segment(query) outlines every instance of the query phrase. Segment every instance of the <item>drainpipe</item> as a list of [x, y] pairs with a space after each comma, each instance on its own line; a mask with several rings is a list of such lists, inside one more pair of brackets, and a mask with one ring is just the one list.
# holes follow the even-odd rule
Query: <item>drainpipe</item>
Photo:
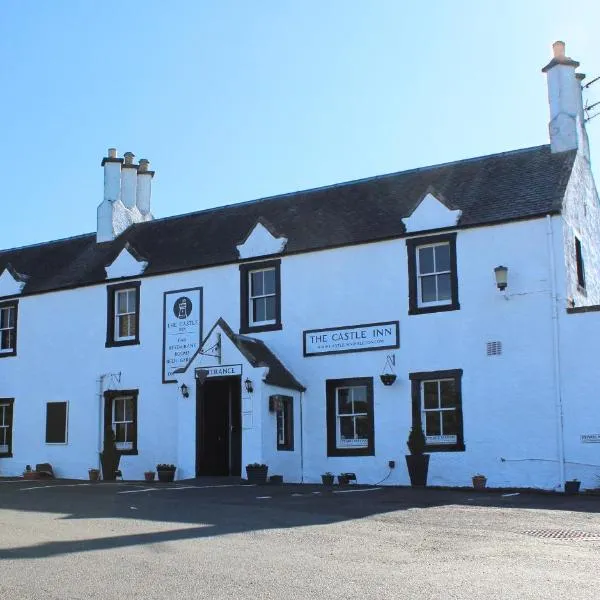
[[305, 482], [304, 481], [304, 446], [303, 441], [304, 437], [303, 432], [303, 407], [304, 393], [302, 390], [300, 393], [300, 459], [301, 479], [301, 483]]
[[549, 260], [551, 291], [551, 306], [552, 322], [553, 344], [553, 363], [556, 417], [560, 483], [558, 487], [560, 491], [564, 490], [565, 474], [564, 430], [563, 417], [562, 390], [559, 330], [559, 324], [558, 301], [556, 277], [556, 268], [554, 252], [554, 239], [551, 216], [546, 214], [548, 251]]
[[100, 452], [102, 451], [103, 425], [104, 400], [103, 395], [104, 379], [110, 374], [106, 373], [100, 375], [96, 381], [97, 385], [98, 408], [99, 412], [98, 433], [97, 447], [98, 453], [98, 468], [101, 469]]

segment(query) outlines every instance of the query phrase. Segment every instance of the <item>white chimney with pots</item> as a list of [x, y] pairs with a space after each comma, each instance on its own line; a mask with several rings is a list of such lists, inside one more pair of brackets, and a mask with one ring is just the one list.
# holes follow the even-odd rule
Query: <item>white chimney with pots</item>
[[550, 117], [549, 129], [552, 152], [560, 152], [579, 148], [587, 157], [589, 151], [587, 135], [584, 124], [584, 116], [581, 81], [584, 79], [585, 75], [575, 72], [580, 63], [565, 55], [565, 43], [557, 40], [553, 45], [553, 58], [542, 70], [547, 76]]
[[107, 156], [103, 158], [101, 165], [104, 169], [104, 197], [97, 210], [97, 243], [111, 241], [121, 234], [132, 224], [152, 220], [152, 215], [150, 211], [150, 202], [151, 180], [155, 172], [147, 170], [149, 162], [145, 159], [140, 162], [140, 166], [134, 164], [134, 154], [130, 152], [125, 153], [124, 158], [118, 158], [116, 148], [109, 148]]

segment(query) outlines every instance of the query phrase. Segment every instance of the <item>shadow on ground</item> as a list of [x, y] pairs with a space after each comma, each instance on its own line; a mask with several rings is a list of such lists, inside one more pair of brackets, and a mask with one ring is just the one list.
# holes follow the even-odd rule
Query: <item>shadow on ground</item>
[[79, 540], [49, 541], [34, 545], [0, 549], [0, 559], [29, 559], [176, 541], [196, 539], [247, 532], [325, 525], [400, 511], [447, 506], [475, 506], [514, 509], [559, 510], [592, 513], [600, 513], [600, 497], [570, 496], [524, 492], [508, 496], [506, 491], [478, 492], [469, 489], [457, 490], [394, 488], [353, 488], [348, 493], [314, 485], [250, 486], [237, 482], [207, 479], [180, 483], [176, 485], [118, 484], [103, 483], [84, 485], [80, 482], [16, 482], [0, 482], [0, 510], [29, 511], [33, 513], [54, 513], [62, 519], [79, 519], [106, 520], [123, 519], [152, 522], [163, 527], [178, 526], [156, 531]]

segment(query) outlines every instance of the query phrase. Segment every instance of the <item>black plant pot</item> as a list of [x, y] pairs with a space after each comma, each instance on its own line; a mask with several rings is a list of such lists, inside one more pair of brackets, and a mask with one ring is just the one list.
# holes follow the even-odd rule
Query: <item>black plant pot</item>
[[173, 482], [174, 480], [175, 473], [176, 469], [170, 469], [166, 470], [164, 469], [160, 469], [162, 470], [157, 470], [158, 478], [159, 481], [164, 482]]
[[333, 475], [321, 475], [323, 485], [332, 486], [334, 483], [335, 476]]
[[267, 481], [268, 466], [266, 467], [246, 467], [247, 479], [249, 483], [254, 484], [265, 484]]
[[397, 377], [395, 374], [384, 374], [380, 375], [381, 382], [386, 386], [391, 386], [395, 381]]
[[427, 485], [428, 468], [430, 456], [427, 454], [422, 454], [420, 455], [407, 455], [405, 456], [412, 487], [423, 487]]
[[572, 480], [574, 481], [566, 481], [565, 484], [564, 493], [570, 495], [575, 495], [579, 493], [580, 489], [581, 482], [580, 481], [576, 481]]

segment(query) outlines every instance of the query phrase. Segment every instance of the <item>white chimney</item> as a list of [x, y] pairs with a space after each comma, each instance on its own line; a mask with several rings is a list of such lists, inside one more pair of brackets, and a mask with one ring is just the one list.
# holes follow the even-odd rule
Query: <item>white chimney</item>
[[574, 72], [580, 63], [565, 55], [565, 43], [557, 40], [553, 45], [553, 58], [541, 71], [547, 74], [548, 94], [550, 109], [550, 118], [549, 129], [552, 152], [559, 152], [579, 148], [584, 154], [588, 156], [588, 142], [584, 124], [584, 117], [581, 82], [585, 75]]
[[151, 213], [151, 182], [155, 172], [149, 170], [149, 161], [146, 159], [140, 159], [137, 174], [137, 181], [136, 204], [138, 209], [146, 221], [152, 218]]
[[136, 205], [137, 175], [138, 165], [134, 164], [135, 155], [131, 152], [125, 152], [124, 157], [124, 162], [122, 166], [121, 177], [121, 199], [125, 207], [131, 209]]
[[[131, 224], [152, 220], [152, 215], [150, 211], [150, 182], [155, 172], [148, 171], [148, 161], [140, 161], [141, 178], [138, 177], [138, 166], [133, 163], [134, 155], [130, 152], [125, 153], [125, 158], [117, 158], [117, 152], [115, 148], [109, 148], [108, 155], [104, 157], [101, 164], [104, 168], [104, 195], [103, 200], [97, 209], [97, 243], [111, 241], [125, 231]], [[138, 178], [141, 185], [138, 191]]]

